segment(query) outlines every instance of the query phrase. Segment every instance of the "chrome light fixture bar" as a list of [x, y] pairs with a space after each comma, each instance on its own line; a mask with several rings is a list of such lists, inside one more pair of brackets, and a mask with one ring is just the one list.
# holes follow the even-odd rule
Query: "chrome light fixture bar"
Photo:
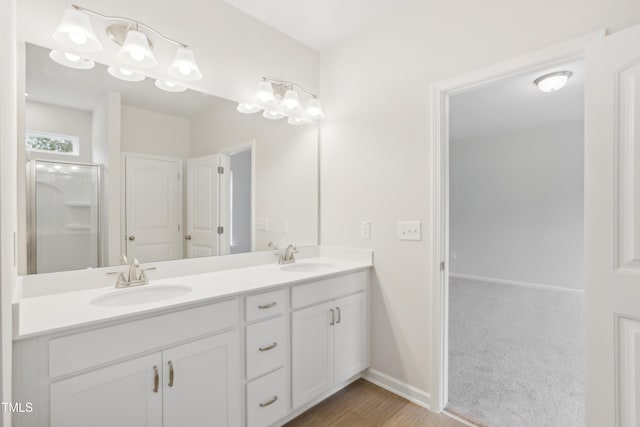
[[[263, 111], [263, 117], [270, 120], [277, 120], [288, 117], [287, 122], [292, 125], [301, 125], [313, 123], [324, 118], [324, 113], [320, 101], [316, 95], [306, 90], [300, 86], [292, 82], [275, 80], [264, 77], [258, 83], [255, 93], [251, 101], [239, 103], [237, 109], [240, 113], [247, 114], [251, 114]], [[304, 109], [301, 94], [308, 101]]]
[[[66, 10], [62, 21], [53, 35], [54, 39], [64, 46], [67, 51], [52, 54], [51, 58], [60, 64], [76, 68], [88, 68], [87, 64], [94, 62], [82, 57], [80, 54], [101, 52], [103, 47], [93, 28], [88, 15], [93, 15], [111, 24], [106, 27], [106, 35], [110, 40], [120, 46], [116, 56], [115, 64], [110, 67], [109, 73], [116, 78], [127, 81], [140, 81], [147, 77], [141, 70], [157, 66], [158, 62], [153, 53], [153, 44], [149, 38], [151, 35], [176, 46], [176, 53], [167, 71], [168, 75], [176, 82], [171, 84], [155, 84], [159, 88], [173, 92], [186, 90], [186, 86], [178, 82], [202, 79], [202, 74], [195, 59], [194, 53], [187, 44], [168, 37], [152, 27], [141, 22], [129, 18], [118, 16], [109, 16], [71, 3], [71, 8]], [[77, 57], [80, 60], [69, 60]]]

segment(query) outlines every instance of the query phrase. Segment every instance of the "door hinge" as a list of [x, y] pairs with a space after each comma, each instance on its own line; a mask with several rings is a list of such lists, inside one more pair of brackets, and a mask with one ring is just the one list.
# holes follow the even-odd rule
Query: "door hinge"
[[181, 176], [181, 175], [178, 171], [177, 176], [178, 180], [180, 180]]
[[440, 264], [440, 269], [441, 271], [445, 271], [445, 263], [443, 260]]
[[177, 225], [178, 231], [182, 230], [181, 229], [181, 228], [180, 224]]
[[223, 234], [224, 232], [224, 227], [222, 226], [218, 226], [217, 229], [217, 234]]
[[217, 170], [218, 172], [218, 174], [223, 174], [224, 172], [224, 167], [222, 166], [218, 166]]

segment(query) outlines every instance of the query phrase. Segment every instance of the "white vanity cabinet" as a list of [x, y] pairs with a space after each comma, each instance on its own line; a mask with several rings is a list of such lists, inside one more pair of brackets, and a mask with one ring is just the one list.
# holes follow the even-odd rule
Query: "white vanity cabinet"
[[294, 279], [290, 282], [194, 304], [83, 327], [77, 327], [14, 342], [14, 400], [33, 403], [34, 413], [13, 415], [13, 425], [17, 427], [270, 427], [279, 426], [356, 378], [369, 366], [369, 269], [358, 269], [322, 278]]
[[352, 377], [368, 367], [368, 338], [369, 334], [366, 285], [367, 277], [364, 272], [338, 277], [292, 288], [292, 305], [294, 309], [299, 306], [313, 304], [294, 311], [291, 316], [292, 356], [292, 404], [294, 409], [304, 405]]
[[237, 415], [239, 408], [236, 381], [229, 377], [237, 373], [237, 332], [233, 331], [198, 340], [143, 357], [95, 370], [53, 383], [50, 391], [51, 413], [51, 427], [103, 427], [124, 426], [139, 427], [225, 426], [238, 425]]

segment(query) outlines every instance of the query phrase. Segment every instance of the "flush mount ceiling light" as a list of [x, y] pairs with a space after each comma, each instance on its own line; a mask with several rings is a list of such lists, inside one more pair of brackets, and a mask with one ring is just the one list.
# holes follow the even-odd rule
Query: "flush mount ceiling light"
[[176, 49], [172, 60], [161, 61], [170, 64], [167, 73], [172, 81], [159, 80], [155, 86], [167, 91], [178, 92], [186, 90], [186, 86], [180, 81], [191, 81], [201, 79], [202, 73], [195, 59], [195, 54], [189, 46], [166, 36], [146, 24], [124, 17], [109, 16], [72, 4], [70, 9], [66, 10], [61, 23], [53, 34], [54, 39], [64, 46], [64, 50], [53, 50], [50, 55], [53, 60], [63, 65], [79, 69], [93, 68], [94, 62], [80, 54], [100, 52], [103, 48], [102, 43], [94, 31], [89, 16], [91, 15], [103, 21], [108, 39], [119, 46], [112, 65], [108, 69], [109, 74], [116, 78], [127, 81], [142, 81], [148, 76], [140, 70], [156, 67], [159, 61], [153, 53], [154, 43], [168, 43]]
[[[294, 125], [301, 125], [315, 122], [324, 118], [324, 115], [320, 101], [315, 94], [309, 92], [294, 83], [263, 78], [258, 84], [252, 101], [239, 103], [237, 109], [240, 113], [251, 114], [264, 110], [263, 117], [271, 120], [275, 120], [288, 117], [288, 123]], [[306, 108], [302, 109], [301, 93], [307, 101]]]
[[534, 80], [534, 84], [543, 92], [554, 92], [558, 90], [563, 88], [567, 83], [569, 79], [572, 75], [572, 72], [568, 71], [558, 71], [541, 76]]
[[64, 53], [60, 51], [56, 50], [52, 50], [49, 55], [50, 58], [57, 63], [71, 68], [78, 69], [91, 69], [95, 67], [95, 62], [89, 59], [83, 58], [78, 55], [70, 53]]

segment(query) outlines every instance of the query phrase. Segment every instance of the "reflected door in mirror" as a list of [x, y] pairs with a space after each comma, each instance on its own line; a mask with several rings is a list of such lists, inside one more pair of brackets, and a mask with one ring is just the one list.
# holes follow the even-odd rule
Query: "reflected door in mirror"
[[182, 232], [181, 159], [163, 159], [131, 154], [126, 154], [125, 158], [126, 226], [126, 254], [131, 259], [136, 258], [142, 262], [162, 261], [182, 258]]

